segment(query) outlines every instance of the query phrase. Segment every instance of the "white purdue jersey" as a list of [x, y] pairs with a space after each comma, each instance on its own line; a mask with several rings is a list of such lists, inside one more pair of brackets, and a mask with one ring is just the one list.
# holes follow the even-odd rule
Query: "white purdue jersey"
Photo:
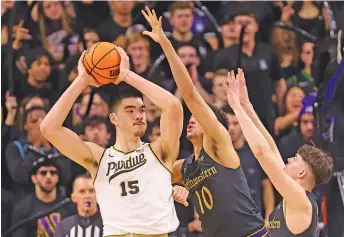
[[100, 162], [94, 184], [97, 200], [99, 205], [104, 227], [103, 232], [103, 236], [112, 235], [117, 235], [129, 233], [144, 234], [152, 235], [169, 233], [175, 231], [179, 224], [174, 205], [174, 201], [172, 196], [171, 173], [160, 161], [156, 156], [148, 143], [144, 143], [134, 151], [126, 153], [116, 150], [113, 146], [105, 150]]

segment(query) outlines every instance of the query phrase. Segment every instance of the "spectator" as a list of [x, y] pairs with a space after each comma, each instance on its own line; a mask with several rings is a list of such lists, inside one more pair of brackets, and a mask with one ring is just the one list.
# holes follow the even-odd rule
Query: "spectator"
[[33, 34], [35, 33], [40, 36], [40, 41], [43, 46], [51, 55], [56, 62], [64, 64], [62, 63], [69, 55], [73, 55], [77, 53], [77, 49], [78, 35], [73, 33], [72, 27], [73, 27], [71, 18], [68, 14], [62, 1], [43, 1], [38, 3], [38, 24], [39, 30], [35, 26], [31, 32]]
[[148, 141], [151, 143], [158, 139], [160, 136], [161, 135], [160, 130], [160, 121], [161, 120], [157, 119], [152, 123], [151, 123], [147, 130], [148, 136]]
[[[46, 114], [45, 108], [41, 107], [32, 107], [24, 112], [24, 129], [27, 134], [12, 142], [6, 147], [5, 156], [10, 175], [14, 184], [12, 187], [13, 192], [16, 196], [17, 200], [31, 192], [32, 188], [30, 181], [31, 164], [43, 156], [47, 156], [50, 155], [58, 157], [62, 156], [41, 134], [39, 126]], [[64, 167], [63, 180], [61, 181], [65, 184], [70, 181], [70, 161], [66, 159], [61, 159], [58, 163]]]
[[106, 21], [101, 24], [97, 27], [97, 31], [102, 41], [106, 41], [111, 42], [115, 41], [120, 35], [124, 35], [128, 27], [132, 25], [133, 21], [132, 12], [135, 2], [133, 1], [109, 1], [110, 10], [112, 14], [112, 18], [110, 18]]
[[108, 147], [110, 136], [111, 138], [111, 131], [110, 131], [108, 122], [105, 117], [98, 116], [94, 116], [90, 118], [86, 118], [83, 124], [83, 133], [82, 137], [84, 141], [92, 142], [104, 148]]
[[[2, 123], [1, 138], [1, 145], [2, 149], [1, 152], [2, 157], [5, 157], [5, 150], [4, 148], [10, 143], [12, 136], [12, 130], [17, 112], [17, 102], [15, 97], [11, 96], [9, 92], [7, 92], [6, 95], [6, 99], [5, 104], [7, 112], [7, 115], [5, 120], [3, 124]], [[7, 164], [5, 159], [1, 159], [1, 170], [2, 186], [0, 187], [10, 190], [12, 186], [11, 177], [8, 170]]]
[[193, 45], [197, 49], [198, 53], [202, 58], [206, 56], [206, 49], [204, 46], [204, 42], [193, 34], [191, 30], [193, 22], [193, 5], [189, 2], [182, 2], [178, 1], [171, 4], [169, 8], [170, 17], [169, 19], [170, 23], [173, 28], [172, 34], [170, 38], [172, 44], [175, 48], [179, 48], [181, 46], [185, 44]]
[[314, 43], [312, 42], [306, 42], [308, 41], [304, 42], [303, 43], [301, 47], [300, 58], [302, 64], [302, 68], [301, 72], [293, 76], [287, 80], [287, 86], [289, 87], [294, 86], [298, 86], [302, 88], [305, 92], [307, 94], [318, 91], [317, 90], [317, 86], [316, 88], [315, 82], [312, 76], [312, 67], [314, 52]]
[[282, 157], [287, 164], [287, 159], [294, 156], [299, 148], [304, 144], [311, 143], [313, 137], [314, 127], [314, 121], [315, 121], [313, 113], [313, 105], [304, 105], [299, 114], [298, 119], [298, 126], [292, 129], [289, 135], [282, 137], [279, 142], [279, 149]]
[[[253, 105], [265, 127], [271, 132], [273, 131], [273, 119], [270, 112], [273, 111], [272, 97], [275, 92], [277, 99], [277, 105], [281, 106], [286, 87], [285, 81], [282, 76], [281, 78], [280, 69], [276, 55], [272, 47], [264, 43], [256, 42], [255, 37], [259, 27], [252, 13], [248, 12], [238, 12], [234, 17], [234, 23], [242, 28], [243, 25], [246, 25], [245, 32], [243, 39], [243, 46], [241, 56], [241, 64], [245, 74], [249, 95]], [[215, 58], [215, 70], [222, 69], [236, 70], [238, 66], [238, 45], [234, 45], [229, 48], [223, 49], [218, 52]], [[274, 87], [276, 91], [272, 91]]]
[[236, 24], [234, 24], [233, 18], [228, 16], [223, 16], [223, 18], [220, 23], [222, 31], [221, 32], [221, 36], [222, 36], [219, 41], [219, 47], [220, 49], [224, 48], [228, 48], [235, 44], [240, 43], [238, 42], [239, 38], [239, 33], [237, 28], [238, 28]]
[[56, 230], [54, 237], [78, 236], [89, 237], [102, 237], [103, 235], [102, 231], [103, 225], [100, 213], [98, 209], [95, 190], [93, 186], [92, 179], [89, 175], [80, 175], [75, 179], [73, 187], [73, 192], [71, 196], [72, 201], [77, 205], [77, 214], [69, 217], [63, 220], [57, 225]]
[[[100, 42], [100, 38], [96, 30], [91, 28], [87, 28], [83, 30], [83, 36], [82, 36], [85, 43], [86, 49], [85, 49], [81, 39], [79, 39], [79, 52], [80, 54], [85, 50], [89, 48], [94, 44]], [[80, 57], [79, 55], [78, 59]]]
[[41, 97], [49, 100], [54, 101], [56, 95], [52, 85], [48, 80], [49, 76], [51, 75], [52, 69], [50, 58], [45, 50], [41, 48], [37, 48], [29, 50], [25, 53], [25, 57], [26, 65], [28, 69], [26, 78], [22, 82], [20, 79], [15, 82], [19, 83], [15, 85], [16, 87], [14, 93], [19, 102], [22, 100], [24, 96], [33, 96], [37, 95]]
[[[97, 116], [106, 117], [108, 116], [109, 108], [109, 104], [108, 104], [110, 99], [108, 95], [107, 94], [103, 92], [98, 91], [94, 93], [94, 95], [91, 106], [88, 116], [89, 117]], [[73, 124], [75, 128], [78, 133], [81, 133], [81, 122], [84, 117], [86, 113], [90, 98], [90, 93], [87, 93], [82, 96], [81, 101], [81, 102], [74, 105], [73, 116]]]
[[[57, 191], [57, 183], [59, 182], [60, 170], [57, 165], [53, 160], [44, 158], [38, 162], [34, 162], [32, 172], [31, 179], [35, 187], [33, 193], [23, 198], [14, 206], [12, 216], [12, 225], [13, 225], [24, 219], [29, 217], [36, 213], [43, 212], [43, 213], [62, 201], [66, 198]], [[12, 233], [12, 237], [32, 237], [41, 236], [52, 237], [56, 230], [56, 226], [61, 220], [74, 214], [76, 209], [71, 205], [65, 205], [52, 212], [38, 219], [34, 219], [27, 224], [22, 226]]]
[[126, 37], [127, 50], [128, 54], [131, 58], [133, 71], [139, 75], [155, 83], [156, 84], [161, 85], [166, 74], [161, 70], [156, 70], [152, 75], [148, 75], [151, 68], [150, 45], [149, 40], [144, 36], [140, 33], [129, 33]]
[[329, 29], [329, 17], [326, 10], [323, 5], [318, 3], [314, 1], [303, 1], [297, 2], [290, 2], [283, 8], [282, 13], [281, 20], [286, 23], [294, 25], [317, 37], [318, 38], [322, 38], [326, 36], [326, 33]]
[[300, 87], [294, 86], [290, 88], [289, 88], [285, 96], [283, 111], [282, 110], [282, 115], [277, 118], [274, 123], [275, 135], [279, 137], [290, 133], [293, 127], [297, 126], [297, 121], [300, 111], [302, 107], [302, 99], [304, 98], [305, 94], [303, 90]]
[[226, 113], [229, 121], [229, 126], [228, 130], [232, 140], [233, 146], [236, 151], [237, 152], [241, 162], [245, 176], [246, 176], [251, 193], [251, 195], [257, 206], [260, 213], [262, 213], [263, 217], [265, 220], [265, 225], [268, 229], [269, 225], [269, 216], [273, 210], [275, 206], [275, 202], [274, 191], [273, 187], [269, 179], [264, 172], [261, 167], [251, 150], [246, 141], [242, 131], [239, 123], [232, 109], [227, 105], [221, 109]]
[[289, 30], [278, 28], [274, 28], [273, 33], [272, 40], [272, 44], [276, 52], [281, 70], [281, 73], [284, 78], [289, 78], [294, 74], [298, 72], [298, 67], [297, 69], [299, 59], [299, 55], [297, 47], [296, 37], [295, 33]]

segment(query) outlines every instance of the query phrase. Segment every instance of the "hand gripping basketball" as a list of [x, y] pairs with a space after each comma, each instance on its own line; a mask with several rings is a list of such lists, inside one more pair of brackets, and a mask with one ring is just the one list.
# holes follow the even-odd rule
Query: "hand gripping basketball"
[[91, 76], [89, 74], [84, 66], [83, 62], [85, 54], [85, 50], [80, 57], [78, 61], [78, 73], [83, 79], [87, 80], [88, 85], [89, 85], [93, 86], [98, 87], [102, 85], [98, 82]]
[[82, 62], [88, 74], [92, 76], [95, 80], [101, 84], [107, 84], [112, 83], [116, 81], [120, 72], [120, 66], [121, 58], [114, 44], [107, 42], [98, 42], [88, 49], [87, 49], [84, 57]]
[[127, 54], [121, 47], [117, 46], [116, 45], [116, 49], [119, 54], [121, 59], [120, 64], [120, 72], [116, 81], [112, 82], [117, 85], [118, 84], [123, 81], [125, 81], [126, 77], [130, 71], [130, 65], [129, 58]]

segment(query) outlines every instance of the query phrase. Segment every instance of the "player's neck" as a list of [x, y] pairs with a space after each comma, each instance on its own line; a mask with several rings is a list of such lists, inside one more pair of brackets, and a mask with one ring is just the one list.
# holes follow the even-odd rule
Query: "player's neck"
[[56, 188], [55, 188], [50, 192], [45, 192], [41, 190], [40, 190], [39, 186], [36, 185], [35, 188], [35, 192], [37, 199], [41, 201], [42, 202], [46, 203], [50, 203], [56, 200], [57, 192]]
[[125, 153], [128, 152], [130, 152], [137, 149], [142, 143], [141, 138], [133, 135], [129, 136], [131, 137], [126, 137], [126, 135], [117, 133], [116, 136], [116, 142], [114, 146], [116, 149]]
[[172, 34], [173, 38], [178, 41], [181, 42], [188, 42], [192, 39], [193, 35], [191, 31], [190, 32], [182, 33], [175, 30], [174, 30]]
[[244, 137], [242, 137], [238, 138], [238, 139], [234, 141], [232, 139], [232, 143], [235, 150], [239, 150], [244, 147], [245, 143], [245, 141]]
[[196, 159], [198, 159], [200, 155], [200, 153], [202, 149], [203, 142], [202, 140], [199, 140], [195, 141], [191, 141], [193, 145], [194, 151], [195, 160]]

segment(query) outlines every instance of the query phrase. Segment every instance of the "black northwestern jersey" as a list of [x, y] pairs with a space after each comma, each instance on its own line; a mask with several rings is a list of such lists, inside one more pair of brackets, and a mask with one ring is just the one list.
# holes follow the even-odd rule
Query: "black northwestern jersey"
[[205, 237], [226, 237], [230, 236], [237, 237], [242, 237], [247, 236], [263, 229], [264, 223], [262, 216], [257, 210], [256, 204], [251, 197], [247, 181], [241, 166], [236, 169], [227, 168], [217, 163], [202, 149], [199, 157], [196, 161], [193, 154], [184, 160], [182, 168], [182, 172], [184, 184], [189, 191], [193, 203], [202, 223]]
[[302, 233], [296, 235], [290, 232], [286, 224], [286, 223], [283, 210], [283, 200], [278, 204], [270, 215], [269, 220], [270, 233], [271, 237], [316, 237], [318, 218], [318, 206], [314, 194], [308, 192], [307, 195], [311, 203], [312, 207], [312, 220], [310, 225], [309, 228]]

